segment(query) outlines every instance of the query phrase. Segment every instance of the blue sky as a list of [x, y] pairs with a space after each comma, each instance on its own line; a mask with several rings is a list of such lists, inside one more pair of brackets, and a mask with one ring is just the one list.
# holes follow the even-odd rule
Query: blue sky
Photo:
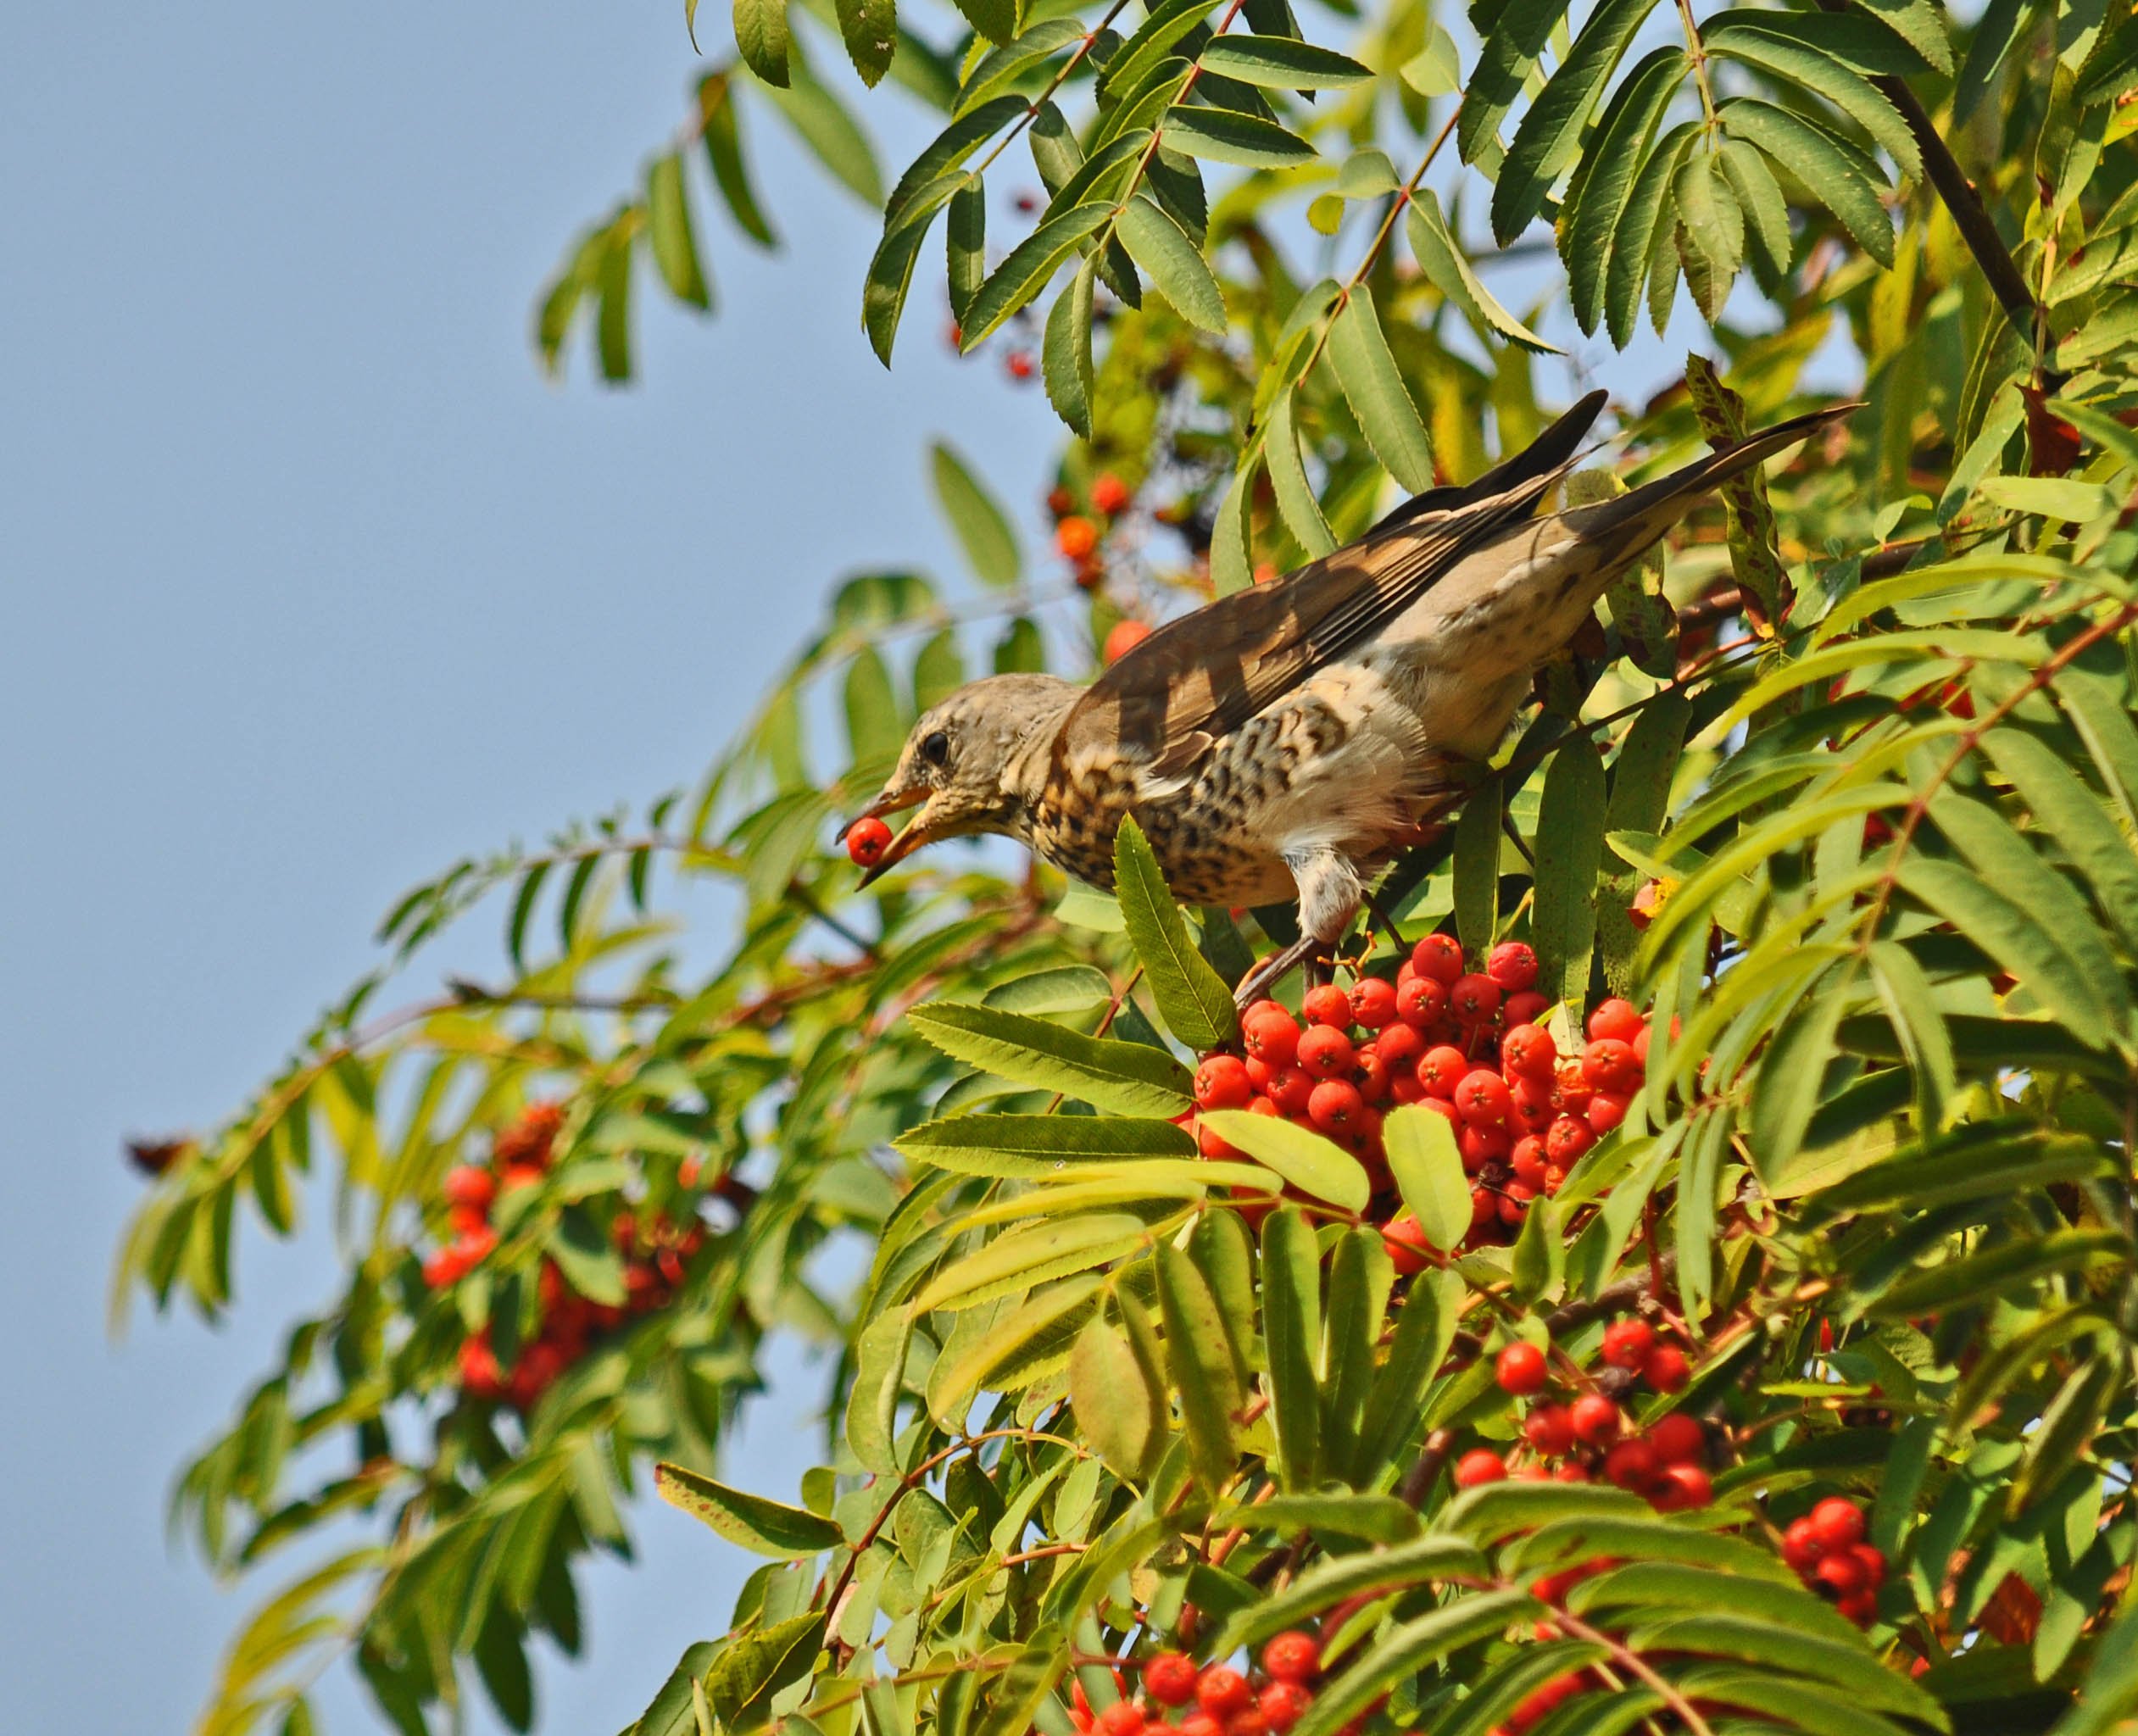
[[[0, 1304], [14, 1321], [0, 1446], [0, 1672], [12, 1730], [140, 1733], [186, 1727], [242, 1604], [163, 1539], [162, 1504], [178, 1458], [215, 1428], [291, 1316], [331, 1291], [323, 1240], [244, 1246], [238, 1311], [223, 1329], [143, 1319], [116, 1345], [103, 1326], [109, 1251], [138, 1187], [119, 1158], [121, 1136], [204, 1125], [234, 1104], [366, 959], [370, 926], [398, 890], [458, 855], [688, 780], [731, 730], [842, 572], [892, 561], [953, 568], [925, 486], [925, 439], [948, 433], [1016, 507], [1030, 545], [1056, 429], [1037, 391], [944, 356], [925, 275], [894, 376], [867, 357], [856, 314], [873, 225], [764, 124], [751, 134], [789, 248], [767, 261], [718, 222], [704, 235], [723, 309], [710, 326], [642, 297], [643, 387], [622, 394], [541, 380], [525, 341], [532, 294], [569, 237], [633, 182], [648, 147], [675, 125], [694, 64], [675, 3], [314, 7], [225, 0], [213, 8], [26, 10], [0, 70], [5, 406], [6, 631], [1, 634], [0, 1093], [9, 1195], [0, 1215]], [[687, 1520], [646, 1511], [641, 1566], [602, 1568], [590, 1583], [590, 1664], [540, 1671], [545, 1729], [602, 1733], [632, 1717], [685, 1642], [721, 1627], [741, 1566]], [[811, 1374], [750, 1419], [734, 1473], [784, 1493], [819, 1385]], [[1637, 392], [1667, 376], [1661, 346], [1603, 375]], [[334, 1728], [365, 1728], [342, 1691]]]

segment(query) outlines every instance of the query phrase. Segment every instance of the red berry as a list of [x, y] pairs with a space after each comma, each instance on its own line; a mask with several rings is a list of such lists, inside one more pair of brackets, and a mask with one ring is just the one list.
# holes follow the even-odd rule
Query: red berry
[[1297, 1723], [1312, 1703], [1313, 1696], [1310, 1689], [1300, 1683], [1279, 1678], [1271, 1682], [1261, 1690], [1257, 1706], [1267, 1728], [1282, 1735]]
[[1591, 1039], [1610, 1038], [1629, 1043], [1640, 1029], [1644, 1022], [1636, 1009], [1623, 999], [1613, 998], [1599, 1004], [1590, 1015], [1587, 1022], [1587, 1033]]
[[1367, 1103], [1375, 1104], [1385, 1101], [1390, 1093], [1391, 1080], [1387, 1066], [1370, 1045], [1356, 1049], [1351, 1078]]
[[1467, 1173], [1478, 1173], [1486, 1164], [1505, 1158], [1512, 1149], [1512, 1138], [1504, 1127], [1479, 1126], [1462, 1121], [1457, 1126], [1456, 1145]]
[[1495, 1366], [1495, 1378], [1500, 1388], [1510, 1394], [1528, 1395], [1541, 1390], [1548, 1378], [1547, 1360], [1542, 1349], [1523, 1340], [1506, 1345], [1500, 1353]]
[[1118, 477], [1110, 472], [1100, 473], [1093, 483], [1090, 492], [1092, 506], [1098, 511], [1109, 516], [1117, 514], [1128, 504], [1132, 496], [1128, 488]]
[[1606, 1038], [1594, 1040], [1585, 1046], [1581, 1057], [1584, 1078], [1594, 1090], [1628, 1095], [1641, 1082], [1642, 1071], [1629, 1045], [1618, 1039]]
[[1862, 1568], [1867, 1586], [1874, 1589], [1882, 1584], [1885, 1575], [1885, 1560], [1881, 1551], [1868, 1544], [1858, 1543], [1850, 1551]]
[[1490, 1449], [1478, 1448], [1466, 1453], [1457, 1461], [1453, 1479], [1458, 1488], [1469, 1488], [1503, 1480], [1506, 1477], [1507, 1469], [1502, 1455]]
[[1411, 964], [1420, 976], [1434, 979], [1445, 986], [1453, 984], [1462, 974], [1462, 959], [1461, 945], [1452, 936], [1437, 933], [1424, 936], [1414, 947]]
[[1538, 978], [1539, 966], [1535, 953], [1527, 943], [1509, 941], [1495, 947], [1488, 956], [1484, 972], [1505, 992], [1514, 993], [1530, 989]]
[[1615, 1367], [1638, 1371], [1656, 1344], [1655, 1332], [1645, 1321], [1636, 1319], [1623, 1319], [1613, 1322], [1604, 1333], [1601, 1350], [1604, 1361]]
[[1178, 1727], [1182, 1736], [1224, 1736], [1225, 1726], [1222, 1720], [1206, 1712], [1198, 1710], [1183, 1717]]
[[880, 818], [871, 815], [857, 819], [847, 830], [844, 842], [850, 860], [858, 865], [866, 868], [874, 866], [882, 860], [892, 839], [891, 828]]
[[1517, 1178], [1539, 1188], [1545, 1187], [1549, 1172], [1542, 1139], [1531, 1134], [1516, 1142], [1509, 1158], [1510, 1166]]
[[1567, 1168], [1595, 1143], [1596, 1136], [1586, 1122], [1562, 1115], [1552, 1122], [1545, 1136], [1545, 1151], [1548, 1161]]
[[1145, 639], [1150, 637], [1153, 630], [1148, 623], [1133, 619], [1124, 619], [1116, 622], [1109, 632], [1104, 643], [1101, 654], [1103, 664], [1109, 666], [1117, 662]]
[[1428, 1050], [1417, 1063], [1416, 1076], [1429, 1093], [1444, 1099], [1451, 1099], [1458, 1083], [1470, 1070], [1468, 1060], [1461, 1049], [1444, 1043]]
[[1859, 1625], [1868, 1626], [1875, 1618], [1877, 1611], [1877, 1598], [1874, 1591], [1868, 1587], [1852, 1595], [1840, 1599], [1836, 1605], [1837, 1611], [1846, 1618]]
[[1835, 1496], [1823, 1499], [1811, 1511], [1809, 1516], [1815, 1532], [1827, 1552], [1846, 1550], [1862, 1540], [1865, 1527], [1862, 1513], [1854, 1503], [1842, 1497]]
[[1447, 1004], [1446, 986], [1430, 976], [1417, 975], [1406, 978], [1397, 988], [1398, 1015], [1406, 1024], [1423, 1030], [1438, 1023], [1445, 1015]]
[[1055, 537], [1058, 551], [1070, 559], [1080, 559], [1092, 554], [1097, 547], [1098, 529], [1090, 520], [1081, 515], [1071, 515], [1059, 520], [1056, 526]]
[[1303, 999], [1302, 1015], [1309, 1024], [1330, 1027], [1347, 1032], [1352, 1022], [1350, 997], [1341, 988], [1333, 983], [1319, 985], [1308, 990]]
[[1267, 1099], [1279, 1110], [1289, 1116], [1308, 1114], [1312, 1092], [1317, 1082], [1313, 1076], [1294, 1064], [1278, 1067], [1271, 1075], [1267, 1088]]
[[1538, 1022], [1550, 1009], [1551, 1003], [1545, 996], [1533, 990], [1525, 990], [1509, 994], [1501, 1004], [1502, 1026]]
[[1592, 1480], [1587, 1469], [1578, 1461], [1571, 1461], [1558, 1466], [1554, 1473], [1555, 1480], [1564, 1483], [1578, 1484], [1589, 1484]]
[[1140, 1736], [1145, 1727], [1146, 1720], [1142, 1708], [1131, 1700], [1122, 1699], [1108, 1706], [1098, 1714], [1095, 1722], [1098, 1729], [1105, 1736]]
[[1357, 1127], [1367, 1107], [1359, 1088], [1346, 1079], [1324, 1079], [1311, 1089], [1307, 1114], [1316, 1127], [1330, 1133], [1339, 1133]]
[[1631, 1098], [1599, 1091], [1592, 1095], [1586, 1108], [1584, 1118], [1591, 1132], [1600, 1138], [1622, 1124], [1630, 1105]]
[[1576, 1443], [1571, 1416], [1567, 1407], [1556, 1404], [1542, 1404], [1532, 1406], [1523, 1422], [1524, 1437], [1540, 1455], [1553, 1457], [1562, 1456], [1572, 1450]]
[[1395, 986], [1385, 978], [1366, 976], [1357, 982], [1349, 995], [1351, 1021], [1368, 1030], [1379, 1031], [1394, 1024], [1398, 1016]]
[[1808, 1575], [1823, 1556], [1825, 1549], [1808, 1515], [1792, 1522], [1785, 1531], [1781, 1552], [1784, 1561], [1801, 1575]]
[[1713, 1485], [1708, 1472], [1701, 1465], [1687, 1462], [1673, 1462], [1662, 1466], [1651, 1488], [1651, 1497], [1663, 1511], [1686, 1511], [1710, 1505], [1713, 1499]]
[[1684, 1352], [1673, 1345], [1659, 1345], [1646, 1358], [1642, 1368], [1643, 1377], [1652, 1389], [1661, 1394], [1673, 1394], [1684, 1389], [1690, 1383], [1691, 1372], [1690, 1364]]
[[1398, 1274], [1407, 1276], [1414, 1274], [1432, 1263], [1428, 1251], [1432, 1248], [1414, 1214], [1406, 1210], [1389, 1221], [1382, 1229], [1384, 1246]]
[[1509, 1182], [1500, 1194], [1497, 1212], [1502, 1222], [1511, 1228], [1518, 1227], [1523, 1221], [1527, 1204], [1537, 1196], [1537, 1190], [1523, 1182]]
[[1606, 1452], [1602, 1466], [1606, 1479], [1620, 1488], [1634, 1491], [1645, 1488], [1661, 1467], [1652, 1445], [1646, 1439], [1634, 1436], [1615, 1443]]
[[1256, 1093], [1244, 1061], [1237, 1057], [1217, 1054], [1205, 1059], [1197, 1069], [1194, 1082], [1194, 1096], [1198, 1107], [1206, 1110], [1243, 1108]]
[[1575, 1399], [1570, 1408], [1571, 1422], [1577, 1439], [1590, 1446], [1605, 1446], [1617, 1438], [1622, 1424], [1621, 1409], [1613, 1400], [1599, 1394], [1586, 1394]]
[[1238, 1671], [1220, 1663], [1204, 1666], [1198, 1678], [1195, 1696], [1200, 1710], [1223, 1720], [1248, 1709], [1254, 1702], [1254, 1694], [1246, 1678]]
[[1151, 1700], [1169, 1706], [1183, 1705], [1194, 1700], [1199, 1671], [1191, 1659], [1175, 1650], [1155, 1654], [1145, 1665], [1143, 1678], [1144, 1690]]
[[1069, 490], [1064, 487], [1057, 486], [1050, 490], [1045, 499], [1050, 515], [1058, 520], [1068, 515], [1073, 505], [1073, 498]]
[[1705, 1454], [1707, 1447], [1706, 1429], [1697, 1418], [1684, 1411], [1673, 1412], [1656, 1421], [1649, 1433], [1658, 1459], [1666, 1465], [1697, 1462]]
[[1457, 1018], [1467, 1022], [1481, 1022], [1496, 1013], [1502, 998], [1502, 989], [1489, 977], [1478, 973], [1461, 977], [1449, 989], [1450, 1007]]
[[459, 1165], [448, 1171], [443, 1183], [443, 1196], [449, 1205], [486, 1212], [494, 1199], [498, 1187], [496, 1177], [487, 1168], [472, 1165]]
[[1812, 1572], [1813, 1589], [1838, 1599], [1847, 1597], [1867, 1588], [1863, 1566], [1856, 1558], [1851, 1550], [1845, 1550], [1824, 1555]]
[[1242, 1021], [1243, 1043], [1248, 1054], [1275, 1069], [1291, 1064], [1296, 1054], [1301, 1032], [1289, 1013], [1272, 1004], [1267, 1009], [1251, 1008]]
[[1270, 1726], [1257, 1705], [1251, 1706], [1227, 1718], [1224, 1723], [1225, 1736], [1269, 1736]]
[[1502, 1062], [1508, 1073], [1551, 1080], [1558, 1059], [1556, 1043], [1550, 1032], [1540, 1026], [1524, 1023], [1510, 1027], [1501, 1040], [1500, 1053]]
[[470, 1205], [454, 1205], [449, 1209], [448, 1219], [449, 1227], [456, 1238], [465, 1238], [476, 1233], [486, 1227], [488, 1219], [483, 1210]]
[[1261, 1661], [1264, 1672], [1277, 1681], [1297, 1684], [1311, 1683], [1319, 1671], [1320, 1656], [1318, 1642], [1313, 1635], [1300, 1630], [1288, 1630], [1275, 1636], [1264, 1645]]
[[1425, 1049], [1424, 1040], [1417, 1030], [1406, 1023], [1393, 1023], [1378, 1029], [1372, 1043], [1372, 1050], [1393, 1076], [1412, 1071]]
[[1475, 1127], [1503, 1127], [1512, 1110], [1512, 1096], [1502, 1076], [1487, 1068], [1477, 1068], [1467, 1072], [1456, 1086], [1451, 1099], [1464, 1120]]
[[1314, 1025], [1300, 1036], [1296, 1047], [1298, 1063], [1306, 1072], [1321, 1080], [1334, 1079], [1348, 1074], [1355, 1061], [1355, 1049], [1350, 1038], [1343, 1031], [1324, 1025]]

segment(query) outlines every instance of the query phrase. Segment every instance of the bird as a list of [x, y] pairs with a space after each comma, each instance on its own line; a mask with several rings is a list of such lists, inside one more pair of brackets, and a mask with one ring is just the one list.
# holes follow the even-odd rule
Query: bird
[[1333, 955], [1380, 871], [1458, 804], [1524, 704], [1536, 667], [1568, 643], [1614, 579], [1637, 561], [1707, 492], [1849, 415], [1841, 404], [1780, 422], [1612, 500], [1539, 515], [1606, 401], [1597, 391], [1584, 397], [1527, 448], [1466, 486], [1434, 487], [1403, 503], [1352, 543], [1278, 579], [1229, 593], [1161, 626], [1088, 686], [1045, 673], [1002, 673], [966, 682], [916, 720], [885, 787], [855, 821], [917, 810], [863, 877], [866, 886], [923, 845], [962, 834], [1004, 834], [1077, 879], [1111, 890], [1116, 832], [1133, 815], [1178, 900], [1205, 906], [1256, 907], [1296, 898], [1299, 940], [1262, 961], [1239, 986], [1241, 1005], [1297, 966]]

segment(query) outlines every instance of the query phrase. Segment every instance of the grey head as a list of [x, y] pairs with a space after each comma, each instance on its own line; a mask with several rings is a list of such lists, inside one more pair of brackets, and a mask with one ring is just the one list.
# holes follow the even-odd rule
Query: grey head
[[1050, 742], [1083, 689], [1055, 676], [1020, 673], [982, 677], [956, 690], [916, 721], [886, 787], [859, 817], [877, 817], [911, 807], [920, 810], [865, 877], [865, 885], [916, 849], [939, 838], [984, 832], [1028, 838], [1030, 790], [1022, 787], [1019, 774], [1031, 765], [1030, 748]]

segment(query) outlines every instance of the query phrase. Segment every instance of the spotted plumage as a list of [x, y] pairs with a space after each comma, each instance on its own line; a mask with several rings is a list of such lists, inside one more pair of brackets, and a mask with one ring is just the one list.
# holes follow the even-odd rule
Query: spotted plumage
[[1528, 448], [1465, 488], [1436, 490], [1406, 504], [1356, 542], [1275, 582], [1233, 593], [1160, 627], [1087, 688], [1048, 675], [999, 675], [967, 684], [919, 720], [871, 815], [919, 805], [871, 877], [933, 838], [983, 832], [1016, 837], [1066, 872], [1103, 888], [1112, 884], [1114, 838], [1125, 815], [1137, 817], [1176, 896], [1192, 904], [1256, 906], [1297, 894], [1304, 947], [1333, 944], [1352, 920], [1372, 875], [1450, 808], [1520, 709], [1535, 666], [1567, 643], [1609, 585], [1707, 491], [1817, 431], [1852, 406], [1796, 418], [1613, 501], [1537, 517], [1603, 403], [1601, 392], [1584, 399]]

